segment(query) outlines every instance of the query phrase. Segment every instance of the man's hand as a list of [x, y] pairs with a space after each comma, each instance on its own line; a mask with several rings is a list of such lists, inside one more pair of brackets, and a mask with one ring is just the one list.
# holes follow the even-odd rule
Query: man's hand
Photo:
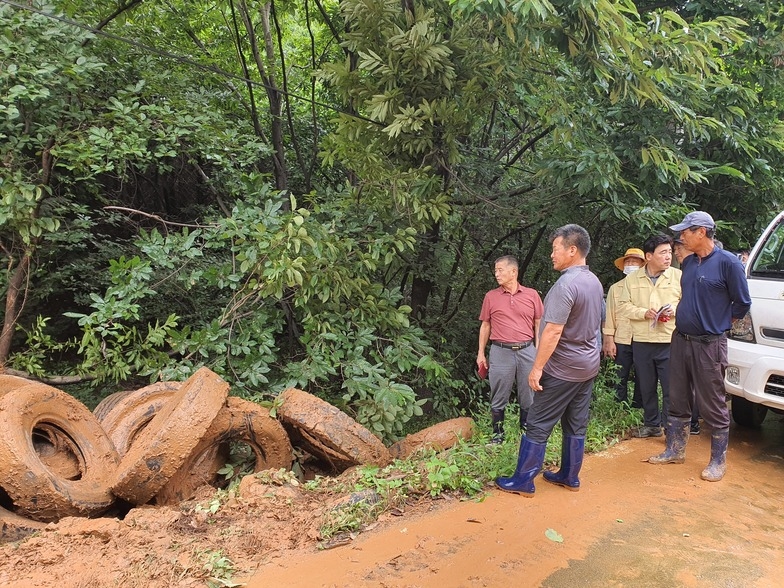
[[543, 371], [539, 368], [533, 367], [529, 374], [528, 383], [530, 388], [535, 392], [541, 391], [543, 389], [540, 383], [540, 379], [542, 375]]
[[605, 357], [609, 357], [614, 360], [617, 353], [617, 349], [613, 339], [606, 335], [603, 345], [602, 351]]

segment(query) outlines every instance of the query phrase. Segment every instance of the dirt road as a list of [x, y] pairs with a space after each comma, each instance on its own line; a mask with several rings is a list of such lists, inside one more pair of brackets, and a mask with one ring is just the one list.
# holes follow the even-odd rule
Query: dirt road
[[[583, 469], [581, 491], [574, 493], [537, 479], [537, 495], [531, 499], [496, 491], [482, 502], [467, 502], [444, 506], [415, 519], [403, 517], [359, 536], [352, 544], [324, 552], [294, 553], [263, 563], [254, 577], [246, 580], [250, 588], [275, 586], [461, 587], [537, 586], [552, 587], [767, 587], [780, 586], [784, 552], [784, 510], [781, 506], [784, 489], [784, 420], [771, 413], [761, 431], [732, 428], [726, 478], [720, 483], [703, 482], [699, 474], [708, 461], [710, 440], [706, 433], [689, 439], [686, 464], [655, 466], [642, 461], [663, 449], [663, 439], [635, 439], [623, 442], [606, 452], [588, 457]], [[547, 537], [549, 528], [563, 538], [561, 543]]]

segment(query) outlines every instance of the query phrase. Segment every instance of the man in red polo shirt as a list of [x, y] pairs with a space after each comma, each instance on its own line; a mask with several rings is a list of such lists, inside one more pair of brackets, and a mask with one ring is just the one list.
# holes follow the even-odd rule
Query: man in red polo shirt
[[[481, 322], [479, 334], [479, 346], [476, 363], [479, 370], [488, 369], [490, 388], [490, 398], [493, 433], [492, 443], [501, 444], [505, 438], [503, 425], [506, 406], [515, 383], [520, 407], [520, 428], [525, 429], [528, 411], [533, 401], [533, 393], [528, 384], [528, 378], [536, 352], [535, 347], [544, 306], [537, 290], [520, 285], [518, 281], [518, 262], [513, 256], [507, 255], [495, 260], [495, 277], [500, 287], [490, 291], [485, 295], [479, 318]], [[488, 341], [491, 345], [488, 362], [485, 351]]]

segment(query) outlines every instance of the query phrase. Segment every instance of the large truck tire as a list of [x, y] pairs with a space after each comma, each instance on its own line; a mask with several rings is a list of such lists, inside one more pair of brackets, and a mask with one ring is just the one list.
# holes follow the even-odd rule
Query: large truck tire
[[202, 367], [193, 374], [138, 434], [121, 460], [112, 489], [117, 496], [135, 505], [146, 504], [161, 490], [172, 476], [179, 470], [196, 447], [225, 403], [230, 386], [221, 378], [206, 367]]
[[467, 440], [474, 436], [475, 426], [473, 419], [466, 417], [461, 417], [442, 422], [407, 436], [390, 447], [389, 452], [394, 459], [406, 459], [420, 449], [431, 449], [439, 451], [453, 447], [460, 439]]
[[93, 410], [94, 416], [101, 422], [107, 414], [113, 409], [120, 400], [133, 392], [134, 391], [119, 391], [109, 395], [100, 401]]
[[6, 392], [20, 388], [29, 385], [37, 383], [36, 381], [16, 376], [5, 374], [0, 374], [0, 397], [4, 395]]
[[[43, 522], [54, 522], [65, 516], [96, 516], [107, 510], [115, 500], [109, 487], [119, 462], [119, 457], [113, 445], [89, 409], [65, 392], [41, 383], [34, 383], [9, 391], [0, 398], [0, 471], [0, 486], [11, 499], [15, 513]], [[54, 440], [53, 444], [63, 441], [78, 460], [78, 473], [74, 476], [65, 476], [56, 468], [49, 468], [36, 452], [35, 443], [42, 436]]]
[[275, 418], [271, 417], [268, 410], [253, 402], [234, 397], [230, 397], [213, 422], [199, 443], [182, 466], [155, 497], [155, 503], [159, 505], [173, 505], [192, 498], [197, 488], [204, 485], [215, 485], [219, 476], [218, 471], [226, 465], [229, 456], [231, 443], [245, 444], [250, 448], [255, 457], [253, 473], [267, 469], [290, 468], [293, 461], [292, 447], [285, 429]]
[[126, 455], [138, 435], [175, 395], [182, 386], [182, 382], [170, 382], [166, 381], [153, 384], [134, 391], [124, 391], [112, 404], [99, 419], [104, 429], [114, 444], [121, 458]]
[[51, 471], [56, 475], [67, 480], [77, 480], [82, 474], [83, 465], [79, 449], [69, 437], [52, 425], [40, 424], [33, 429], [32, 440], [34, 449], [40, 461]]
[[352, 418], [334, 406], [304, 391], [292, 387], [279, 394], [277, 414], [289, 434], [293, 445], [301, 447], [311, 454], [325, 462], [335, 471], [342, 471], [352, 466], [368, 464], [384, 466], [391, 462], [390, 454], [379, 438]]

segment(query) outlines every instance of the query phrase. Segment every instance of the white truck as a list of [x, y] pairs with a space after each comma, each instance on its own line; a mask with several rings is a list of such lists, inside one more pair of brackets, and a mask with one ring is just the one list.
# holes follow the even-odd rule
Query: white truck
[[756, 427], [761, 425], [769, 409], [784, 415], [784, 212], [781, 212], [767, 227], [750, 253], [746, 266], [746, 272], [752, 304], [750, 311], [743, 319], [735, 324], [728, 337], [728, 366], [725, 373], [725, 390], [732, 395], [731, 406], [733, 419], [738, 425]]

